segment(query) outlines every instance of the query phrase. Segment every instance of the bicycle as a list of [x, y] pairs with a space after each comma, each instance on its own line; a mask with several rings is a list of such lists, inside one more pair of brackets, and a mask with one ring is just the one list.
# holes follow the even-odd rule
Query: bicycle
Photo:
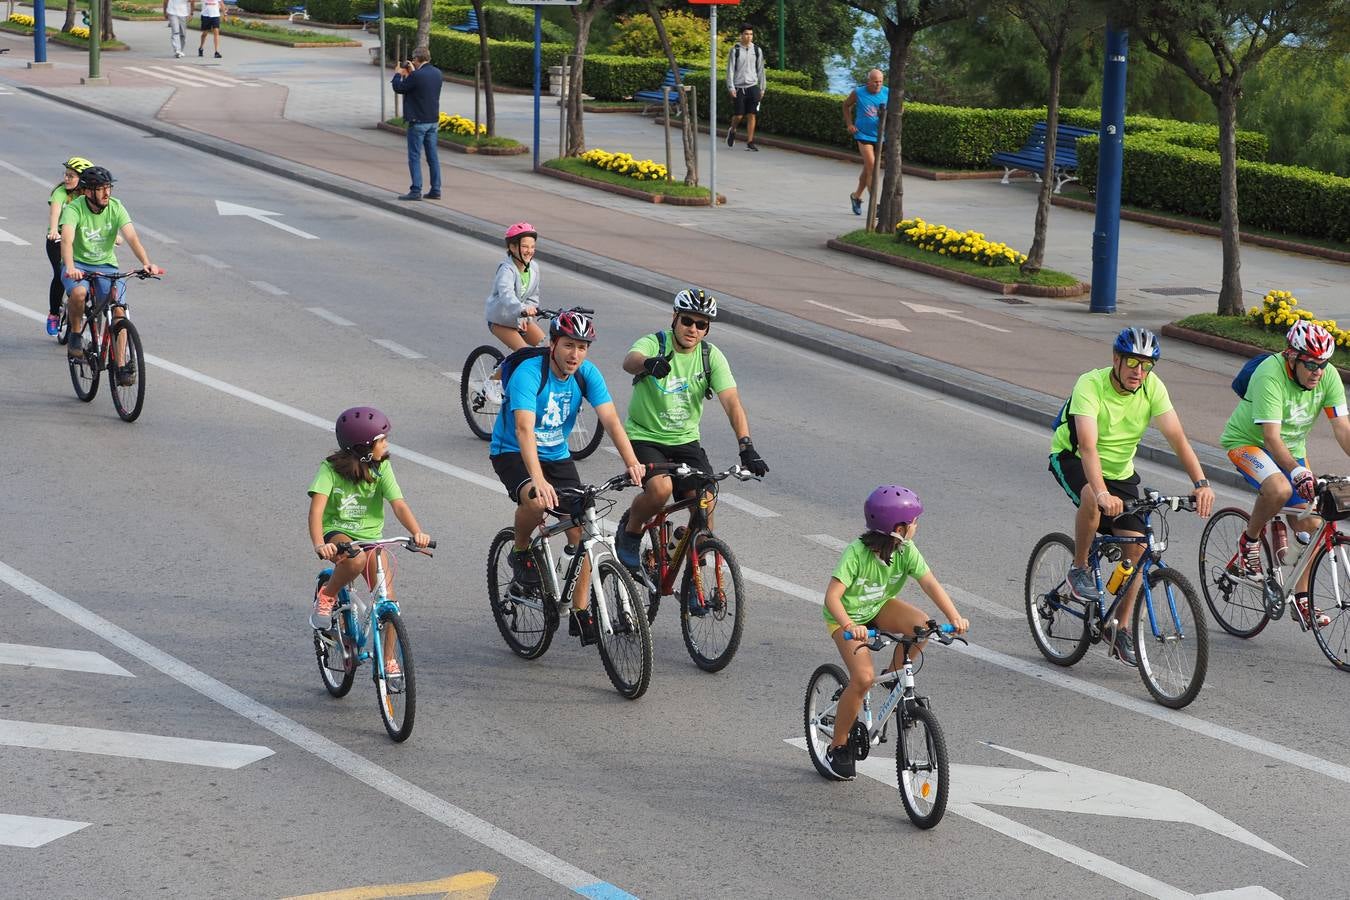
[[[1208, 634], [1199, 600], [1188, 579], [1161, 559], [1167, 545], [1167, 511], [1195, 510], [1195, 497], [1167, 496], [1146, 488], [1143, 499], [1125, 501], [1123, 515], [1140, 515], [1146, 528], [1142, 537], [1096, 535], [1089, 551], [1088, 562], [1095, 576], [1099, 595], [1104, 595], [1100, 564], [1102, 558], [1113, 563], [1121, 558], [1124, 544], [1144, 544], [1143, 554], [1108, 605], [1097, 599], [1085, 603], [1072, 595], [1065, 577], [1073, 558], [1074, 540], [1063, 533], [1046, 534], [1035, 546], [1028, 562], [1025, 585], [1026, 613], [1032, 636], [1041, 653], [1053, 664], [1068, 667], [1082, 659], [1089, 645], [1107, 639], [1109, 648], [1119, 625], [1114, 612], [1132, 585], [1140, 584], [1131, 624], [1135, 642], [1138, 670], [1147, 690], [1158, 703], [1177, 710], [1194, 701], [1204, 681], [1208, 658]], [[1151, 520], [1156, 512], [1161, 522], [1159, 537]]]
[[[944, 734], [931, 707], [929, 698], [916, 693], [915, 674], [922, 666], [922, 654], [918, 666], [908, 657], [912, 648], [933, 635], [945, 646], [957, 641], [968, 644], [949, 623], [939, 626], [932, 618], [923, 626], [916, 626], [912, 637], [869, 628], [867, 649], [876, 652], [895, 642], [903, 646], [905, 661], [900, 669], [881, 673], [864, 699], [862, 709], [850, 732], [849, 743], [854, 760], [866, 759], [872, 747], [888, 741], [887, 730], [894, 714], [899, 721], [896, 749], [897, 784], [906, 813], [917, 828], [932, 829], [944, 815], [950, 786], [948, 756]], [[848, 684], [848, 673], [836, 663], [820, 664], [808, 681], [804, 713], [807, 750], [817, 771], [828, 780], [840, 780], [823, 762], [834, 735], [834, 718], [840, 696]], [[882, 701], [874, 716], [872, 694]]]
[[[111, 299], [118, 281], [132, 277], [160, 279], [141, 270], [107, 274], [89, 273], [86, 278], [90, 283], [86, 294], [84, 327], [80, 334], [83, 342], [82, 355], [67, 358], [72, 383], [76, 395], [82, 402], [90, 402], [97, 393], [102, 371], [109, 370], [109, 388], [116, 411], [123, 421], [134, 422], [144, 408], [146, 365], [141, 339], [126, 310], [121, 290], [116, 300]], [[58, 343], [68, 343], [70, 326], [66, 321], [58, 335]], [[101, 292], [97, 289], [99, 281], [108, 281], [107, 287]], [[113, 317], [114, 308], [123, 309], [122, 317]], [[63, 302], [62, 319], [66, 314]]]
[[[712, 673], [727, 667], [741, 642], [745, 616], [744, 592], [739, 565], [726, 542], [712, 534], [707, 520], [716, 504], [718, 483], [731, 476], [741, 481], [760, 480], [739, 464], [719, 473], [702, 472], [683, 463], [649, 465], [649, 470], [668, 471], [674, 478], [695, 480], [697, 484], [695, 495], [672, 502], [644, 525], [640, 548], [641, 568], [635, 573], [647, 591], [647, 622], [654, 621], [662, 597], [675, 595], [675, 577], [683, 572], [679, 590], [681, 632], [689, 654], [698, 667]], [[669, 516], [683, 509], [691, 510], [688, 526], [670, 527]], [[626, 530], [629, 514], [627, 510], [619, 520], [618, 530]]]
[[[504, 387], [500, 382], [499, 371], [505, 356], [498, 346], [484, 344], [471, 351], [465, 362], [460, 380], [460, 397], [464, 416], [471, 431], [482, 440], [489, 441], [504, 398]], [[579, 409], [574, 427], [568, 438], [568, 445], [572, 458], [580, 460], [590, 456], [599, 445], [603, 437], [603, 430], [594, 409], [584, 402]], [[539, 308], [537, 318], [551, 319], [567, 310]], [[578, 308], [582, 312], [591, 314], [594, 310]]]
[[[1328, 475], [1317, 479], [1317, 512], [1287, 506], [1274, 517], [1260, 536], [1267, 574], [1257, 582], [1229, 571], [1236, 558], [1238, 535], [1246, 530], [1249, 512], [1232, 506], [1216, 512], [1202, 533], [1199, 557], [1202, 590], [1212, 614], [1226, 632], [1247, 640], [1261, 632], [1271, 620], [1281, 618], [1287, 604], [1290, 616], [1304, 632], [1311, 630], [1324, 655], [1340, 671], [1350, 671], [1350, 553], [1346, 552], [1350, 537], [1338, 530], [1335, 522], [1350, 516], [1350, 478]], [[1322, 523], [1297, 556], [1280, 552], [1277, 529], [1285, 528], [1285, 538], [1294, 529], [1291, 519], [1309, 514], [1321, 516]], [[1309, 572], [1309, 616], [1306, 622], [1292, 597], [1299, 581]], [[1328, 625], [1320, 625], [1320, 615], [1327, 615]], [[1306, 542], [1299, 538], [1288, 549]]]
[[[530, 545], [541, 580], [541, 591], [525, 595], [508, 590], [513, 577], [509, 556], [515, 544], [514, 527], [505, 527], [492, 539], [487, 560], [487, 581], [491, 613], [504, 640], [513, 653], [528, 661], [539, 657], [548, 649], [565, 607], [569, 607], [584, 561], [589, 560], [591, 572], [590, 603], [600, 657], [612, 685], [627, 699], [639, 699], [647, 689], [651, 678], [653, 654], [651, 635], [635, 582], [615, 554], [611, 539], [602, 533], [600, 521], [616, 501], [610, 499], [604, 510], [596, 512], [602, 496], [632, 485], [626, 472], [599, 485], [559, 489], [560, 498], [572, 498], [573, 511], [549, 510], [560, 519], [552, 525], [542, 524]], [[555, 557], [549, 539], [579, 525], [583, 531], [578, 546]]]
[[[368, 566], [366, 576], [370, 594], [367, 598], [347, 587], [340, 590], [334, 615], [338, 623], [338, 630], [314, 630], [313, 644], [322, 681], [329, 694], [335, 698], [344, 697], [352, 687], [357, 669], [361, 663], [373, 660], [372, 677], [376, 688], [382, 722], [390, 738], [397, 742], [405, 742], [413, 730], [416, 697], [414, 664], [407, 632], [398, 604], [388, 593], [394, 570], [392, 557], [386, 571], [384, 548], [402, 544], [408, 550], [430, 556], [437, 543], [431, 540], [426, 548], [418, 548], [409, 536], [368, 541], [343, 542], [336, 545], [340, 553], [353, 558], [363, 551], [374, 551], [373, 574]], [[387, 625], [392, 629], [396, 646], [392, 655], [398, 662], [402, 678], [386, 674], [383, 628]], [[317, 577], [317, 585], [323, 585], [332, 577], [333, 568], [324, 568]]]

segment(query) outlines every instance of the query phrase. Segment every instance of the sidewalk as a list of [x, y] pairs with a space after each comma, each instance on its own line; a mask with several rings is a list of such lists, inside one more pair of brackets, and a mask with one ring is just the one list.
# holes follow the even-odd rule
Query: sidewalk
[[[1047, 425], [1081, 370], [1109, 364], [1109, 338], [1127, 323], [1156, 328], [1183, 315], [1214, 310], [1220, 263], [1218, 239], [1123, 222], [1117, 316], [1090, 315], [1086, 299], [1009, 302], [975, 289], [829, 251], [823, 242], [860, 225], [846, 204], [858, 170], [851, 164], [766, 147], [757, 154], [719, 144], [717, 189], [730, 199], [721, 210], [668, 207], [642, 203], [533, 174], [529, 156], [486, 158], [443, 151], [444, 201], [399, 204], [408, 179], [402, 139], [373, 129], [379, 117], [379, 74], [366, 49], [287, 49], [222, 37], [223, 60], [170, 59], [164, 23], [117, 22], [118, 34], [133, 49], [102, 61], [112, 87], [82, 87], [85, 55], [49, 45], [50, 69], [25, 69], [32, 43], [4, 40], [14, 51], [0, 58], [0, 80], [78, 106], [98, 109], [145, 130], [496, 243], [504, 224], [526, 218], [541, 230], [541, 261], [592, 274], [643, 293], [666, 297], [685, 282], [705, 285], [723, 298], [729, 321]], [[1030, 245], [1036, 185], [932, 181], [905, 178], [906, 214], [977, 230], [1015, 246]], [[1223, 353], [1165, 340], [1162, 374], [1194, 443], [1214, 446], [1235, 400], [1228, 384], [1240, 361]], [[1255, 247], [1243, 247], [1242, 270], [1248, 306], [1270, 288], [1289, 289], [1320, 315], [1350, 320], [1346, 265]], [[664, 133], [648, 119], [626, 113], [586, 116], [587, 145], [663, 160]], [[1090, 277], [1091, 214], [1053, 208], [1047, 266]], [[498, 95], [497, 132], [528, 142], [532, 132], [532, 98]], [[473, 89], [446, 83], [441, 109], [473, 116]], [[1334, 469], [1342, 456], [1326, 428], [1316, 430], [1309, 455]], [[544, 100], [541, 157], [557, 155], [557, 108]], [[200, 79], [220, 75], [245, 84], [228, 90], [173, 82], [178, 67]], [[1201, 452], [1211, 478], [1232, 472], [1222, 453]], [[1170, 458], [1161, 439], [1152, 434], [1145, 456]], [[708, 182], [708, 136], [700, 135], [701, 173]], [[393, 115], [393, 96], [386, 91], [386, 114]]]

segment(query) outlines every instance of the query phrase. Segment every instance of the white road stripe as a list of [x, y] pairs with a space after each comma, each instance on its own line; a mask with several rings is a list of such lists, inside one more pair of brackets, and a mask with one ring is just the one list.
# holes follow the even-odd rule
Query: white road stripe
[[975, 608], [1001, 619], [1008, 620], [1025, 619], [1025, 612], [1013, 609], [1000, 603], [969, 592], [958, 586], [949, 584], [943, 585], [957, 605], [958, 609], [963, 609], [967, 607]]
[[43, 668], [130, 677], [134, 677], [130, 672], [97, 652], [0, 643], [0, 664], [39, 668]]
[[842, 540], [826, 534], [811, 534], [809, 535], [803, 535], [806, 539], [836, 551], [843, 551], [848, 546], [848, 542]]
[[0, 158], [0, 167], [12, 172], [40, 186], [50, 190], [54, 182], [53, 178], [44, 179], [26, 170], [12, 164]]
[[133, 222], [133, 224], [139, 235], [144, 235], [164, 244], [168, 245], [177, 244], [177, 240], [142, 224]]
[[461, 380], [461, 373], [453, 372], [443, 372], [442, 375], [448, 378], [458, 384]]
[[276, 286], [264, 281], [255, 281], [248, 282], [260, 290], [275, 296], [286, 296], [288, 292]]
[[202, 77], [194, 70], [186, 67], [180, 68], [172, 68], [160, 66], [145, 66], [137, 71], [168, 80], [182, 81], [190, 86], [199, 87], [217, 87], [221, 85]]
[[6, 846], [26, 848], [36, 848], [87, 827], [90, 823], [59, 819], [0, 814], [0, 846]]
[[231, 268], [229, 264], [206, 254], [194, 254], [195, 258], [212, 267], [218, 269], [224, 269]]
[[305, 310], [336, 325], [343, 326], [351, 326], [356, 323], [330, 312], [325, 309], [317, 307], [310, 307]]
[[204, 87], [201, 83], [189, 78], [170, 75], [132, 66], [122, 66], [121, 71], [130, 72], [181, 87]]
[[398, 355], [408, 359], [417, 359], [426, 358], [423, 354], [388, 339], [375, 339], [371, 338], [372, 342]]
[[724, 503], [758, 518], [765, 518], [780, 517], [778, 513], [744, 499], [738, 495], [723, 491], [719, 491], [717, 497], [719, 505]]
[[[275, 752], [268, 747], [92, 728], [0, 719], [0, 745], [69, 752], [79, 752], [236, 770], [271, 755]], [[0, 566], [0, 576], [4, 575], [4, 568]]]
[[148, 69], [190, 79], [195, 79], [205, 86], [220, 87], [232, 87], [243, 86], [243, 82], [218, 72], [212, 72], [199, 68], [179, 68], [160, 66], [149, 66]]

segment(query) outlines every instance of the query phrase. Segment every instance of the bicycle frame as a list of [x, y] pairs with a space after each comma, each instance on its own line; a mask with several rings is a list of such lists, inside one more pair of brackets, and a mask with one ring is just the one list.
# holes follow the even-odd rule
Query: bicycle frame
[[[650, 521], [644, 530], [651, 535], [659, 571], [659, 584], [647, 587], [658, 589], [662, 596], [673, 595], [675, 588], [675, 580], [692, 548], [696, 537], [708, 531], [708, 515], [716, 504], [716, 496], [704, 491], [697, 496], [685, 498], [667, 506]], [[689, 521], [673, 552], [668, 549], [670, 534], [669, 518], [672, 514], [686, 509], [692, 510]], [[699, 580], [702, 576], [697, 565], [694, 569], [694, 577]], [[646, 582], [645, 569], [641, 574]], [[718, 575], [720, 580], [721, 572], [719, 568]]]
[[892, 714], [898, 710], [902, 726], [908, 717], [911, 704], [916, 703], [928, 707], [928, 699], [915, 696], [915, 682], [913, 664], [908, 659], [900, 670], [887, 673], [876, 680], [875, 686], [884, 686], [888, 683], [892, 683], [892, 689], [874, 717], [871, 707], [870, 695], [865, 695], [859, 717], [867, 729], [870, 743], [874, 745], [884, 740], [886, 727]]
[[[121, 309], [124, 317], [130, 318], [123, 298], [125, 291], [118, 283], [125, 279], [115, 279], [100, 273], [89, 273], [86, 278], [88, 285], [85, 301], [85, 318], [98, 345], [95, 361], [102, 368], [107, 368], [111, 359], [117, 359], [111, 339], [113, 324], [115, 320], [114, 309]], [[106, 283], [100, 300], [99, 282]], [[118, 296], [113, 299], [114, 290]]]
[[[559, 610], [565, 605], [569, 605], [579, 577], [583, 559], [589, 562], [592, 573], [596, 572], [602, 549], [614, 554], [602, 531], [593, 505], [586, 505], [579, 518], [571, 515], [550, 525], [541, 526], [532, 543], [538, 569], [547, 594], [542, 600], [525, 597], [513, 597], [514, 602], [543, 611], [545, 603], [554, 603]], [[548, 539], [577, 526], [583, 528], [581, 539], [559, 586], [556, 570], [556, 558]], [[591, 588], [597, 602], [590, 604], [599, 632], [612, 636], [614, 632], [603, 590], [603, 586], [598, 579], [592, 577]]]
[[[1277, 560], [1272, 545], [1269, 555], [1272, 564], [1269, 577], [1263, 582], [1267, 605], [1271, 606], [1272, 592], [1278, 587], [1280, 612], [1284, 612], [1282, 607], [1293, 600], [1297, 584], [1310, 568], [1312, 563], [1317, 557], [1319, 548], [1325, 548], [1327, 553], [1334, 553], [1337, 546], [1341, 546], [1342, 561], [1350, 567], [1350, 559], [1344, 549], [1345, 537], [1339, 534], [1334, 522], [1322, 518], [1322, 523], [1289, 569], [1287, 577], [1284, 573], [1284, 566]], [[1293, 513], [1304, 515], [1311, 514], [1307, 509], [1286, 507], [1276, 515], [1286, 517], [1287, 527], [1293, 528], [1288, 522], [1288, 516]], [[1336, 595], [1340, 597], [1339, 570], [1333, 566], [1332, 577]], [[1262, 542], [1267, 541], [1263, 533]]]
[[[356, 660], [358, 664], [374, 658], [381, 675], [383, 671], [382, 637], [378, 628], [372, 626], [384, 613], [400, 613], [397, 602], [388, 595], [388, 575], [384, 564], [385, 550], [384, 544], [400, 543], [402, 539], [387, 539], [376, 542], [353, 542], [361, 545], [378, 544], [374, 547], [366, 546], [362, 548], [375, 554], [375, 573], [369, 601], [348, 585], [339, 592], [339, 605], [336, 611], [342, 617], [343, 633], [351, 638], [356, 650]], [[364, 649], [369, 638], [371, 645], [369, 650]]]

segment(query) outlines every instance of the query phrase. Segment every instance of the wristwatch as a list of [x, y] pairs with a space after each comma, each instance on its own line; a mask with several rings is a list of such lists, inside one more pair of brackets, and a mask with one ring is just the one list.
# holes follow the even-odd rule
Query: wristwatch
[[1193, 486], [1197, 489], [1204, 487], [1209, 487], [1210, 483], [1208, 479], [1201, 479], [1194, 482]]

